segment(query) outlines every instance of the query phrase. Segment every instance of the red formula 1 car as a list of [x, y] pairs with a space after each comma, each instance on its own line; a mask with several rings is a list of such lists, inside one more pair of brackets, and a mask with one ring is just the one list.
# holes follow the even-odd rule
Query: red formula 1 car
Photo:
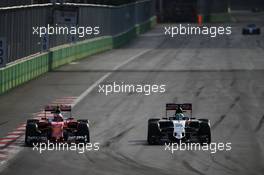
[[[45, 116], [39, 120], [35, 119], [31, 119], [27, 120], [25, 138], [25, 144], [30, 146], [35, 142], [44, 142], [48, 141], [59, 142], [83, 142], [88, 143], [90, 142], [89, 121], [87, 120], [77, 120], [72, 117], [71, 112], [71, 106], [67, 105], [63, 105], [55, 106], [51, 105], [45, 107]], [[69, 117], [66, 117], [68, 113]]]

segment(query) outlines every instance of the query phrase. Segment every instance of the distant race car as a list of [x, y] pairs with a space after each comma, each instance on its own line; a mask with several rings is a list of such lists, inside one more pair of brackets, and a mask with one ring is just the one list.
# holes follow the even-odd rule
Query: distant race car
[[[65, 105], [55, 106], [51, 105], [45, 107], [45, 116], [39, 120], [35, 119], [31, 119], [27, 120], [25, 138], [25, 144], [29, 146], [36, 142], [44, 142], [48, 141], [57, 142], [79, 142], [88, 143], [90, 142], [89, 121], [87, 120], [76, 120], [71, 116], [71, 106]], [[66, 115], [68, 114], [70, 114], [67, 118]]]
[[261, 29], [260, 28], [255, 25], [257, 24], [251, 24], [247, 25], [244, 29], [243, 27], [242, 34], [245, 35], [257, 35], [261, 34]]
[[[163, 143], [166, 142], [180, 142], [178, 141], [185, 142], [197, 142], [202, 144], [206, 143], [207, 144], [211, 144], [211, 136], [210, 121], [207, 119], [198, 119], [192, 118], [192, 104], [166, 104], [166, 117], [161, 119], [148, 119], [148, 133], [147, 140], [150, 145]], [[181, 114], [177, 114], [177, 110], [181, 109], [183, 113]]]
[[255, 13], [257, 13], [261, 11], [262, 10], [256, 7], [254, 8], [252, 8], [251, 11]]

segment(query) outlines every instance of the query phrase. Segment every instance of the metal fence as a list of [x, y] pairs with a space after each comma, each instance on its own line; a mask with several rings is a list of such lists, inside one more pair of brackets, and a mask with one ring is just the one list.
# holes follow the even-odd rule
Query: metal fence
[[[82, 4], [72, 4], [68, 3], [63, 5], [53, 5], [51, 4], [35, 5], [20, 7], [14, 7], [0, 8], [0, 37], [6, 38], [7, 42], [8, 54], [7, 63], [9, 63], [24, 57], [41, 52], [43, 49], [43, 38], [48, 41], [48, 48], [50, 48], [65, 44], [100, 36], [115, 35], [127, 31], [135, 26], [135, 24], [139, 24], [146, 21], [155, 14], [155, 4], [154, 0], [147, 0], [141, 2], [119, 6], [106, 6]], [[87, 35], [83, 38], [72, 35], [50, 35], [47, 37], [40, 37], [37, 35], [33, 35], [33, 27], [52, 25], [54, 26], [58, 24], [68, 26], [89, 26], [93, 27], [98, 26], [100, 27], [100, 35]], [[70, 22], [66, 20], [72, 20]]]
[[27, 5], [32, 4], [32, 0], [1, 0], [0, 3], [0, 7], [12, 6], [19, 5]]

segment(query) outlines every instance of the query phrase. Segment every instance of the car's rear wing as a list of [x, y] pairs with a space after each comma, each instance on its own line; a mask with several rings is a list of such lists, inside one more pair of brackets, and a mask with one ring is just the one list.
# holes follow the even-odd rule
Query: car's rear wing
[[188, 113], [189, 113], [190, 117], [192, 117], [192, 104], [190, 103], [177, 104], [175, 103], [167, 103], [166, 106], [166, 116], [167, 118], [168, 111], [175, 111], [180, 107], [182, 108], [183, 112]]
[[50, 113], [55, 112], [56, 112], [56, 111], [59, 107], [60, 111], [65, 112], [63, 111], [67, 112], [71, 112], [71, 106], [69, 105], [48, 105], [46, 106], [45, 107], [45, 112], [52, 112]]
[[183, 110], [192, 110], [192, 104], [190, 103], [179, 104], [173, 103], [167, 103], [166, 106], [166, 110], [177, 110], [180, 106], [182, 109]]

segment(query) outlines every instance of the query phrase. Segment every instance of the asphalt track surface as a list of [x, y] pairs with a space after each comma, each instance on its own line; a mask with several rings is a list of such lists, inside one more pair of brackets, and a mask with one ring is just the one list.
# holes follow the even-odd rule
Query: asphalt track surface
[[[264, 51], [264, 36], [241, 36], [241, 29], [245, 23], [234, 24], [233, 35], [213, 39], [201, 36], [194, 36], [170, 38], [163, 35], [163, 29], [160, 24], [153, 30], [141, 36], [125, 47], [100, 54], [62, 67], [53, 72], [48, 73], [0, 97], [0, 109], [1, 113], [0, 122], [1, 138], [20, 123], [31, 117], [33, 112], [38, 112], [42, 106], [57, 98], [68, 96], [78, 97], [104, 75], [110, 74], [100, 83], [123, 82], [130, 84], [166, 84], [166, 92], [162, 94], [153, 94], [149, 96], [133, 93], [126, 93], [112, 94], [107, 96], [98, 92], [98, 85], [74, 107], [74, 115], [78, 118], [88, 118], [91, 122], [91, 142], [100, 142], [100, 150], [81, 154], [73, 151], [63, 152], [48, 151], [41, 154], [27, 147], [23, 148], [8, 164], [2, 171], [1, 175], [22, 175], [89, 174], [97, 175], [112, 174], [118, 175], [157, 174], [183, 174], [187, 175], [198, 174], [202, 175], [207, 174], [221, 175], [225, 174], [244, 175], [259, 175], [264, 173]], [[212, 142], [232, 142], [232, 151], [219, 151], [213, 154], [208, 151], [177, 151], [173, 153], [164, 150], [164, 146], [149, 146], [146, 141], [147, 131], [147, 119], [155, 117], [163, 117], [166, 102], [193, 102], [193, 115], [199, 117], [210, 119], [212, 128]]]

